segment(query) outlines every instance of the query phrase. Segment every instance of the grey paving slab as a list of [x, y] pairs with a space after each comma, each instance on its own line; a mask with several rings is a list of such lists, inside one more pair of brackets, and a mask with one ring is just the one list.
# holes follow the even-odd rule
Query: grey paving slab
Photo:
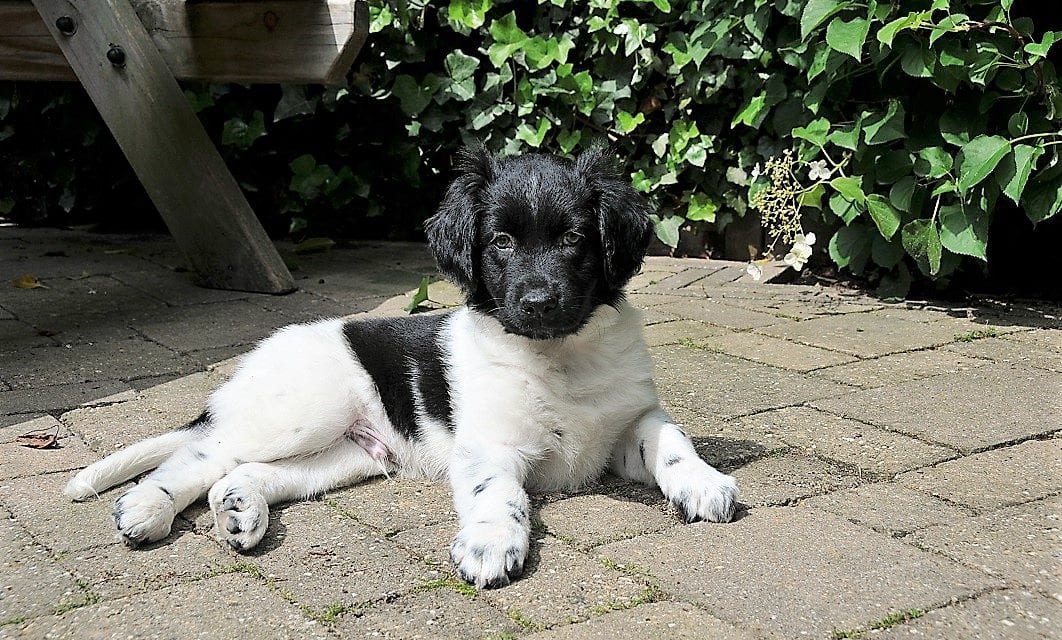
[[[97, 460], [98, 456], [77, 436], [51, 416], [47, 416], [0, 429], [0, 481], [21, 477], [81, 468]], [[19, 436], [32, 433], [56, 434], [58, 448], [39, 449], [21, 445], [16, 440]]]
[[676, 272], [672, 270], [662, 269], [650, 262], [647, 262], [639, 273], [634, 276], [627, 284], [627, 290], [633, 292], [638, 291], [647, 287], [658, 283], [667, 278]]
[[376, 528], [388, 535], [403, 531], [444, 523], [455, 523], [456, 519], [449, 484], [444, 480], [432, 481], [396, 478], [371, 480], [348, 488], [331, 491], [324, 500], [359, 521]]
[[130, 323], [141, 334], [158, 343], [179, 352], [199, 350], [206, 348], [239, 345], [250, 345], [281, 327], [292, 323], [293, 319], [280, 312], [266, 312], [260, 307], [247, 300], [235, 300], [215, 304], [186, 307], [166, 308], [164, 312], [146, 315]]
[[643, 325], [647, 329], [654, 325], [679, 320], [678, 316], [670, 313], [661, 311], [651, 307], [641, 311]]
[[919, 545], [1004, 579], [1009, 586], [1020, 586], [1036, 590], [1057, 600], [1062, 597], [1062, 549], [1059, 531], [1062, 520], [1062, 498], [1053, 496], [1025, 504], [1011, 507], [973, 517], [960, 518], [916, 532], [912, 535], [913, 541]]
[[149, 296], [172, 306], [180, 306], [246, 299], [257, 297], [254, 293], [204, 288], [196, 285], [192, 272], [177, 273], [161, 268], [121, 272], [111, 275], [114, 279], [138, 290]]
[[815, 370], [810, 375], [864, 388], [873, 388], [896, 384], [931, 377], [938, 375], [973, 369], [987, 364], [985, 360], [965, 356], [950, 350], [950, 345], [941, 348], [899, 353]]
[[599, 548], [597, 552], [620, 564], [647, 570], [677, 598], [703, 606], [711, 615], [754, 633], [792, 636], [829, 637], [833, 630], [855, 628], [895, 611], [940, 606], [954, 598], [972, 595], [999, 583], [986, 574], [905, 544], [832, 515], [808, 508], [756, 508], [743, 518], [727, 525], [700, 523]]
[[1062, 491], [1062, 439], [1030, 441], [942, 463], [932, 467], [910, 471], [900, 475], [897, 481], [902, 485], [978, 510], [989, 510], [1041, 498]]
[[293, 600], [316, 611], [324, 611], [333, 605], [355, 606], [408, 592], [423, 582], [428, 568], [381, 534], [339, 513], [324, 502], [301, 502], [286, 505], [271, 510], [269, 528], [264, 539], [248, 557], [269, 577], [281, 583], [283, 589]]
[[[724, 328], [718, 327], [694, 320], [683, 320], [679, 319], [660, 323], [647, 326], [644, 330], [644, 335], [648, 346], [659, 346], [682, 343], [690, 341], [695, 342], [702, 341], [707, 337], [727, 332]], [[667, 315], [674, 317], [671, 313]]]
[[808, 453], [854, 467], [869, 474], [887, 477], [906, 470], [933, 464], [958, 455], [952, 449], [923, 442], [904, 435], [876, 428], [867, 424], [843, 418], [809, 407], [802, 406], [784, 408], [760, 413], [734, 420], [731, 425], [738, 432], [761, 433], [767, 438], [776, 438], [784, 444], [798, 448]]
[[660, 388], [660, 393], [666, 402], [721, 417], [729, 417], [806, 402], [811, 400], [844, 394], [852, 388], [835, 382], [809, 378], [793, 372], [751, 362], [727, 355], [680, 345], [651, 348], [655, 369], [654, 374]]
[[721, 270], [721, 266], [716, 268], [687, 268], [669, 275], [654, 284], [656, 289], [665, 290], [675, 290], [687, 287], [706, 278], [714, 273]]
[[44, 386], [120, 379], [127, 380], [164, 374], [183, 374], [195, 372], [200, 367], [194, 360], [142, 338], [135, 337], [121, 340], [33, 348], [25, 350], [7, 359], [13, 365], [14, 373], [8, 378], [17, 390]]
[[333, 628], [338, 637], [363, 638], [372, 637], [398, 640], [431, 638], [436, 639], [496, 638], [513, 637], [522, 629], [502, 612], [485, 603], [482, 597], [471, 597], [454, 591], [445, 579], [439, 579], [424, 591], [400, 597], [395, 601], [340, 616]]
[[16, 626], [18, 621], [52, 613], [57, 605], [79, 592], [74, 578], [53, 559], [45, 548], [34, 540], [5, 509], [0, 508], [0, 635], [4, 635], [6, 629]]
[[892, 535], [901, 536], [916, 530], [959, 519], [972, 515], [972, 511], [892, 482], [882, 482], [833, 492], [807, 499], [801, 504], [834, 513], [852, 521]]
[[773, 299], [763, 296], [734, 297], [731, 291], [713, 292], [713, 298], [721, 301], [728, 305], [770, 314], [774, 316], [798, 320], [807, 320], [823, 316], [863, 313], [883, 308], [882, 304], [870, 304], [842, 299], [833, 299], [829, 298], [808, 300], [796, 299]]
[[989, 593], [929, 612], [917, 619], [884, 631], [875, 637], [890, 640], [905, 638], [916, 638], [928, 640], [951, 640], [955, 639], [976, 640], [1047, 640], [1058, 637], [1059, 621], [1059, 603], [1029, 591], [1010, 589], [1002, 591]]
[[115, 600], [109, 600], [75, 609], [58, 616], [48, 616], [30, 620], [17, 629], [14, 638], [66, 638], [89, 637], [104, 639], [135, 638], [268, 638], [313, 639], [330, 637], [323, 625], [305, 618], [297, 607], [286, 602], [272, 589], [261, 582], [233, 573], [195, 582], [178, 584], [162, 591]]
[[813, 406], [841, 415], [941, 443], [964, 452], [970, 452], [1019, 439], [1055, 431], [1062, 426], [1062, 375], [1024, 366], [988, 365], [964, 371], [813, 401]]
[[718, 326], [740, 330], [767, 327], [773, 325], [795, 323], [793, 320], [755, 311], [727, 305], [702, 298], [658, 305], [659, 310], [674, 314], [682, 318], [696, 320]]
[[[1044, 369], [1055, 372], [1062, 372], [1062, 350], [1052, 350], [1047, 342], [1035, 339], [1029, 340], [1012, 339], [1008, 338], [989, 338], [965, 342], [957, 342], [942, 348], [952, 352], [975, 358], [982, 358], [1001, 363], [1025, 365]], [[1032, 332], [1045, 334], [1062, 342], [1062, 331], [1045, 329]]]
[[949, 343], [955, 340], [955, 331], [952, 327], [925, 324], [898, 317], [887, 317], [879, 311], [864, 313], [822, 317], [799, 322], [777, 323], [771, 326], [757, 328], [756, 332], [804, 344], [838, 351], [861, 357], [875, 357], [897, 352], [917, 350]]
[[8, 318], [0, 318], [0, 371], [11, 376], [15, 368], [10, 362], [9, 357], [24, 350], [36, 347], [52, 346], [58, 344], [57, 340], [42, 334], [38, 329], [29, 323], [20, 320]]
[[687, 300], [687, 296], [678, 296], [673, 294], [645, 293], [644, 290], [638, 291], [629, 290], [627, 297], [632, 305], [640, 309], [653, 308], [665, 304], [679, 302]]
[[698, 640], [709, 638], [716, 640], [750, 640], [758, 636], [740, 630], [708, 614], [692, 604], [681, 602], [659, 602], [646, 604], [635, 608], [604, 614], [582, 623], [565, 626], [527, 636], [528, 640], [644, 640], [652, 638], [666, 638]]
[[1002, 338], [1034, 347], [1051, 351], [1055, 353], [1062, 353], [1062, 330], [1056, 328], [1024, 332], [1007, 334]]
[[677, 525], [678, 521], [675, 515], [661, 508], [664, 502], [661, 494], [653, 506], [634, 500], [608, 495], [581, 495], [545, 504], [538, 512], [539, 518], [550, 534], [584, 551], [600, 545], [646, 533], [657, 532]]
[[824, 367], [856, 361], [855, 357], [833, 351], [786, 341], [748, 332], [729, 332], [709, 336], [704, 339], [691, 338], [699, 347], [724, 353], [745, 359], [786, 369], [803, 372]]
[[755, 460], [735, 469], [729, 469], [722, 465], [721, 470], [732, 473], [738, 482], [741, 503], [750, 507], [757, 507], [789, 504], [799, 499], [859, 485], [866, 480], [833, 463], [794, 453], [782, 453]]
[[129, 384], [118, 380], [104, 380], [92, 382], [84, 382], [17, 389], [0, 393], [0, 414], [38, 412], [56, 412], [69, 409], [132, 389]]
[[122, 313], [129, 309], [165, 308], [163, 303], [108, 276], [92, 276], [75, 280], [63, 278], [49, 280], [46, 288], [24, 289], [13, 289], [14, 295], [9, 292], [4, 296], [4, 307], [21, 320], [39, 326], [46, 327], [56, 319], [69, 314], [100, 315]]

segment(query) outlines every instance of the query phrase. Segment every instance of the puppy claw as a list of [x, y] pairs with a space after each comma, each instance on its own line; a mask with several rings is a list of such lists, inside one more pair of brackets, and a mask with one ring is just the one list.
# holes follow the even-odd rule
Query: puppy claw
[[485, 522], [467, 526], [461, 529], [451, 547], [451, 559], [462, 579], [478, 588], [489, 589], [506, 586], [514, 579], [522, 575], [529, 544], [528, 533], [523, 527], [500, 523]]
[[735, 478], [731, 476], [720, 473], [703, 462], [694, 469], [677, 470], [676, 477], [661, 485], [670, 501], [680, 512], [687, 523], [706, 521], [720, 523], [730, 522], [733, 518], [737, 508], [739, 493]]
[[176, 512], [172, 497], [159, 487], [149, 484], [139, 484], [122, 495], [116, 502], [112, 517], [116, 527], [118, 538], [127, 546], [133, 548], [163, 539], [169, 535]]
[[217, 537], [235, 551], [240, 552], [248, 551], [255, 547], [263, 538], [268, 526], [269, 506], [261, 494], [239, 486], [227, 488], [220, 499], [216, 497], [222, 491], [211, 490], [209, 500], [215, 519]]

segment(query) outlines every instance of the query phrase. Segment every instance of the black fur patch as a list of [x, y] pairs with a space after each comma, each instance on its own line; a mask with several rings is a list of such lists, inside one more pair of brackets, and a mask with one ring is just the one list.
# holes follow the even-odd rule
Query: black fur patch
[[161, 486], [158, 486], [159, 490], [163, 492], [166, 495], [172, 500], [174, 499], [172, 492], [165, 487]]
[[192, 430], [203, 429], [209, 426], [211, 417], [210, 415], [209, 410], [204, 410], [198, 417], [182, 426], [177, 429], [180, 430]]
[[472, 491], [473, 496], [477, 496], [487, 489], [493, 480], [493, 476], [486, 478], [474, 487]]
[[643, 466], [646, 466], [645, 449], [645, 441], [641, 440], [639, 443], [639, 453], [641, 461]]
[[669, 467], [674, 465], [682, 461], [684, 459], [678, 455], [671, 455], [665, 462], [665, 466]]
[[409, 439], [419, 433], [416, 418], [413, 384], [421, 398], [428, 416], [453, 429], [450, 392], [446, 376], [445, 353], [438, 339], [442, 323], [449, 315], [417, 315], [403, 318], [383, 318], [349, 322], [344, 325], [344, 334], [350, 348], [374, 381], [391, 423], [398, 432]]

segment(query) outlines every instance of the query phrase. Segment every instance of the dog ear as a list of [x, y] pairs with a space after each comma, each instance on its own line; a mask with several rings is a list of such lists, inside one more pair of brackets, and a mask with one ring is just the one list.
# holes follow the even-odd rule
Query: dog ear
[[450, 184], [436, 213], [424, 223], [429, 246], [441, 272], [471, 296], [477, 288], [476, 242], [477, 230], [482, 207], [482, 191], [495, 178], [497, 159], [485, 147], [465, 147], [457, 152], [453, 166], [458, 174]]
[[615, 289], [622, 288], [641, 266], [650, 240], [652, 229], [647, 202], [617, 170], [610, 149], [603, 145], [594, 145], [579, 155], [575, 161], [576, 172], [585, 179], [593, 191], [598, 203], [598, 214], [603, 253], [604, 269], [608, 285]]

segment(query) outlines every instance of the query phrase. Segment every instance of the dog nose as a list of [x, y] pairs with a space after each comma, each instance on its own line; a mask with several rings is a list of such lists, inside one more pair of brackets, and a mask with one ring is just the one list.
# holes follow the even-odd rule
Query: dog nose
[[546, 317], [555, 311], [558, 306], [558, 299], [555, 295], [544, 289], [538, 289], [527, 292], [520, 298], [520, 308], [526, 314], [538, 318]]

